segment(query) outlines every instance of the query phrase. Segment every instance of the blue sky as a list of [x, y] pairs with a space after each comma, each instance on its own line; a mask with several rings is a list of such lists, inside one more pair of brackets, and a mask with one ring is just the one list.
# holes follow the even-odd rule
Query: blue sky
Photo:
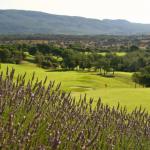
[[74, 16], [81, 16], [90, 18], [105, 19], [125, 19], [133, 22], [146, 23], [150, 23], [150, 16], [149, 18], [150, 12], [150, 0], [0, 0], [0, 9], [15, 9], [32, 10], [41, 11], [50, 13], [55, 14], [67, 15]]

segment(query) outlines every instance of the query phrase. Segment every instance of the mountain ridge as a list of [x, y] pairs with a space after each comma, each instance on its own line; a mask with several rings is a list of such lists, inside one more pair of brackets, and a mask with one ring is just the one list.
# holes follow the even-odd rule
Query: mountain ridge
[[60, 15], [52, 14], [36, 11], [14, 10], [10, 9], [8, 10], [0, 10], [0, 34], [55, 34], [76, 35], [99, 35], [103, 34], [110, 35], [125, 35], [146, 34], [150, 34], [150, 24], [134, 23], [130, 22], [126, 20], [120, 19], [113, 20], [109, 19], [103, 19], [103, 20], [88, 18], [76, 16], [72, 16]]

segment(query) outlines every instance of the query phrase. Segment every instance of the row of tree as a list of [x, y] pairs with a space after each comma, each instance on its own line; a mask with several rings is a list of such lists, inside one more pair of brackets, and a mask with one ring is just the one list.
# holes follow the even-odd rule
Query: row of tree
[[96, 53], [92, 53], [86, 54], [88, 53], [83, 53], [69, 49], [64, 49], [61, 55], [57, 56], [57, 57], [51, 54], [44, 54], [38, 51], [37, 51], [35, 55], [35, 59], [37, 64], [42, 67], [53, 68], [58, 67], [70, 70], [78, 69], [79, 70], [86, 70], [84, 69], [92, 70], [94, 69], [95, 71], [99, 70], [101, 74], [106, 75], [107, 75], [107, 72], [112, 71], [114, 74], [114, 70], [118, 69], [116, 68], [117, 64], [120, 60], [120, 57], [116, 56], [118, 55], [111, 54], [104, 56], [101, 55]]
[[111, 53], [107, 53], [106, 55], [102, 55], [96, 52], [97, 51], [91, 52], [83, 52], [75, 49], [61, 48], [54, 46], [55, 45], [41, 44], [30, 45], [24, 44], [15, 44], [11, 45], [10, 44], [6, 45], [1, 45], [0, 48], [0, 62], [19, 63], [25, 58], [24, 52], [28, 52], [30, 54], [35, 56], [35, 61], [39, 66], [49, 68], [58, 68], [58, 67], [67, 69], [72, 70], [76, 68], [83, 70], [86, 69], [90, 70], [91, 68], [97, 70], [98, 70], [106, 76], [107, 72], [122, 71], [136, 72], [140, 71], [140, 69], [145, 67], [146, 66], [150, 65], [150, 53], [147, 51], [140, 50], [136, 47], [132, 47], [133, 50], [129, 52], [124, 56], [118, 56], [117, 54]]

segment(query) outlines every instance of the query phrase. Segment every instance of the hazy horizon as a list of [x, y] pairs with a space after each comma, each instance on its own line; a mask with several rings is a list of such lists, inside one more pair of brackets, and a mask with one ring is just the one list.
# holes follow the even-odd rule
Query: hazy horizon
[[107, 0], [78, 0], [74, 1], [70, 0], [32, 0], [32, 3], [31, 0], [6, 0], [4, 1], [0, 0], [1, 3], [0, 8], [1, 10], [10, 9], [23, 10], [46, 12], [45, 13], [60, 15], [75, 16], [90, 18], [102, 20], [105, 19], [113, 19], [111, 20], [122, 19], [127, 20], [131, 22], [139, 23], [143, 23], [150, 24], [150, 19], [148, 16], [150, 9], [150, 1], [146, 0], [117, 0], [111, 0], [113, 1]]

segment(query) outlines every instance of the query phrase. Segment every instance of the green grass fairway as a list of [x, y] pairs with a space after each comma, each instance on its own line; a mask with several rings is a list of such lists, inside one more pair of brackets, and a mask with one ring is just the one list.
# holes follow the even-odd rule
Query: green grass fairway
[[[34, 71], [35, 72], [37, 77], [41, 80], [42, 80], [47, 76], [49, 80], [55, 80], [57, 84], [58, 83], [61, 82], [62, 84], [62, 89], [68, 91], [72, 91], [72, 95], [76, 97], [80, 97], [80, 94], [84, 95], [86, 92], [88, 97], [92, 97], [96, 100], [100, 97], [101, 97], [103, 102], [113, 106], [116, 106], [119, 101], [121, 105], [126, 105], [129, 111], [130, 110], [131, 110], [138, 106], [142, 105], [142, 107], [148, 109], [146, 110], [150, 111], [150, 89], [148, 88], [143, 88], [139, 86], [137, 88], [133, 87], [135, 86], [131, 79], [131, 73], [129, 73], [117, 72], [115, 78], [107, 78], [99, 76], [95, 73], [88, 73], [72, 71], [66, 72], [53, 72], [38, 67], [34, 64], [26, 62], [22, 62], [24, 63], [20, 65], [6, 64], [1, 64], [1, 70], [5, 71], [7, 67], [12, 68], [12, 67], [16, 69], [16, 74], [21, 73], [27, 73], [27, 79], [31, 78], [31, 77]], [[107, 83], [107, 88], [106, 86]]]
[[[118, 56], [124, 56], [128, 53], [124, 52], [113, 52], [113, 54], [116, 54]], [[107, 52], [103, 52], [99, 53], [100, 55], [105, 56], [106, 56]]]
[[[136, 106], [138, 107], [142, 106], [142, 108], [146, 108], [146, 110], [150, 112], [150, 89], [148, 88], [115, 88], [103, 88], [93, 91], [88, 91], [87, 94], [88, 97], [94, 97], [95, 102], [99, 97], [100, 96], [102, 100], [105, 104], [108, 104], [112, 106], [117, 106], [118, 102], [123, 106], [127, 106], [127, 107], [129, 111], [133, 110]], [[78, 96], [79, 98], [80, 94], [74, 93], [73, 93], [76, 97]]]

